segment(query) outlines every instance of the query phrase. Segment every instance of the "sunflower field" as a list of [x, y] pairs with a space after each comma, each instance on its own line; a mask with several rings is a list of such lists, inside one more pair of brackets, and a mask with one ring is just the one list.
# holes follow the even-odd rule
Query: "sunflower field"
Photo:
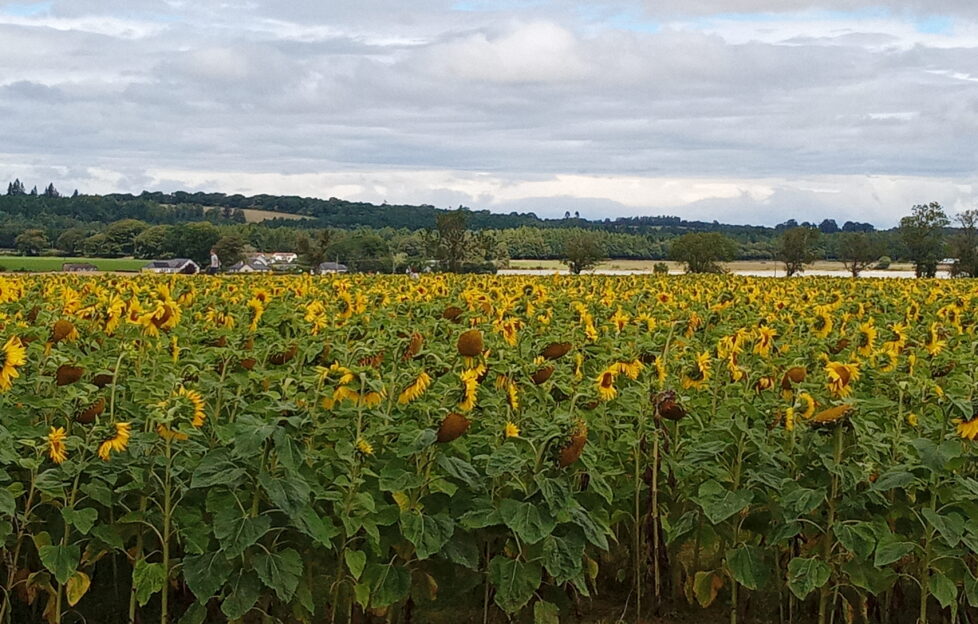
[[978, 621], [978, 489], [976, 387], [978, 293], [968, 281], [660, 277], [345, 276], [339, 277], [106, 277], [0, 277], [0, 623], [128, 623], [512, 622], [641, 621], [677, 613], [711, 622], [913, 623]]

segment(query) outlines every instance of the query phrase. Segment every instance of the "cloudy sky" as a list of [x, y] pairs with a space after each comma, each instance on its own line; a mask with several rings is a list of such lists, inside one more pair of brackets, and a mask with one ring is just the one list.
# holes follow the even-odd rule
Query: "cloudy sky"
[[283, 194], [536, 212], [550, 216], [576, 211], [589, 218], [662, 213], [725, 222], [774, 224], [790, 218], [870, 221], [888, 228], [915, 204], [938, 200], [952, 212], [978, 206], [978, 3], [973, 0], [892, 0], [884, 5], [858, 0], [358, 0], [0, 0], [0, 183], [13, 178], [87, 192], [187, 190]]

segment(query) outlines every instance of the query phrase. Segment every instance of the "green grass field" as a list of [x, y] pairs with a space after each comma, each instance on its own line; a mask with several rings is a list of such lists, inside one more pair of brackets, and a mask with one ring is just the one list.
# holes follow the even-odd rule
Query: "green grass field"
[[88, 263], [96, 266], [101, 271], [138, 271], [149, 262], [145, 260], [126, 258], [113, 258], [47, 257], [0, 256], [0, 271], [12, 272], [16, 271], [41, 272], [61, 271], [63, 263]]

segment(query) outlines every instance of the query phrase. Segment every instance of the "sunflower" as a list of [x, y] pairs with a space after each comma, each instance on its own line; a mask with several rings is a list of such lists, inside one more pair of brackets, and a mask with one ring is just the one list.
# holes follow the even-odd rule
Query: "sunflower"
[[471, 411], [475, 406], [477, 398], [477, 393], [479, 385], [478, 379], [480, 372], [478, 368], [466, 370], [460, 374], [460, 378], [462, 389], [462, 398], [458, 406], [461, 411], [466, 412]]
[[832, 318], [829, 314], [827, 308], [821, 306], [816, 308], [812, 324], [813, 333], [820, 339], [826, 339], [833, 329], [833, 322]]
[[793, 407], [788, 407], [785, 411], [784, 417], [785, 429], [790, 432], [794, 430], [795, 418], [795, 413]]
[[617, 396], [617, 390], [614, 385], [614, 383], [617, 373], [617, 367], [613, 366], [600, 373], [597, 379], [597, 387], [599, 395], [602, 401], [607, 401], [613, 399]]
[[366, 456], [374, 456], [374, 448], [365, 438], [359, 437], [356, 442], [356, 449], [361, 455]]
[[482, 333], [477, 329], [471, 329], [461, 334], [457, 343], [457, 349], [460, 355], [469, 358], [476, 357], [482, 354], [484, 350], [484, 341]]
[[762, 357], [767, 358], [769, 355], [774, 342], [774, 339], [777, 335], [777, 331], [770, 327], [766, 326], [762, 326], [758, 328], [754, 346], [754, 352]]
[[860, 324], [858, 329], [857, 348], [858, 353], [864, 357], [870, 356], [878, 333], [873, 323], [872, 319]]
[[79, 334], [76, 328], [70, 321], [62, 319], [55, 322], [52, 328], [52, 333], [49, 342], [56, 343], [66, 340], [70, 342], [77, 340], [79, 338]]
[[812, 396], [804, 391], [798, 394], [797, 400], [805, 406], [800, 416], [804, 419], [811, 419], [815, 412], [816, 407], [816, 403]]
[[641, 372], [644, 368], [644, 366], [638, 358], [630, 362], [618, 362], [616, 366], [618, 373], [623, 374], [631, 380], [636, 380]]
[[509, 379], [506, 385], [507, 401], [511, 409], [516, 410], [519, 408], [519, 401], [518, 388], [515, 382]]
[[200, 392], [193, 390], [188, 390], [181, 385], [176, 396], [185, 398], [193, 407], [193, 413], [191, 425], [195, 428], [201, 428], [205, 422], [206, 416], [204, 409], [205, 403]]
[[115, 430], [113, 436], [103, 441], [98, 448], [98, 455], [104, 461], [108, 461], [112, 452], [122, 452], [127, 448], [131, 433], [131, 424], [119, 422], [114, 424]]
[[622, 312], [621, 308], [618, 308], [614, 314], [609, 319], [615, 327], [617, 333], [620, 333], [630, 321], [630, 317], [626, 314]]
[[518, 426], [510, 421], [506, 421], [503, 432], [505, 438], [511, 438], [520, 436], [520, 430]]
[[857, 364], [849, 363], [850, 364], [830, 361], [826, 364], [825, 370], [829, 378], [828, 388], [834, 397], [848, 397], [852, 392], [852, 388], [851, 383], [859, 379], [860, 374]]
[[12, 387], [13, 379], [20, 377], [16, 367], [23, 366], [26, 362], [26, 350], [23, 344], [17, 336], [11, 336], [2, 348], [3, 364], [0, 370], [0, 391], [7, 391]]
[[432, 380], [426, 371], [422, 371], [418, 377], [406, 388], [401, 393], [398, 399], [398, 403], [403, 405], [411, 402], [420, 397], [427, 389], [430, 385]]
[[943, 328], [936, 322], [935, 322], [930, 325], [927, 337], [925, 340], [924, 345], [930, 356], [934, 356], [938, 354], [946, 347], [947, 343], [943, 338], [944, 334]]
[[58, 464], [63, 463], [67, 458], [67, 449], [65, 444], [65, 440], [67, 436], [65, 429], [61, 427], [56, 428], [52, 427], [46, 439], [48, 446], [48, 453], [51, 460]]
[[682, 380], [682, 385], [684, 389], [688, 389], [693, 388], [698, 390], [705, 387], [710, 377], [710, 353], [705, 351], [696, 356], [694, 367], [684, 374]]

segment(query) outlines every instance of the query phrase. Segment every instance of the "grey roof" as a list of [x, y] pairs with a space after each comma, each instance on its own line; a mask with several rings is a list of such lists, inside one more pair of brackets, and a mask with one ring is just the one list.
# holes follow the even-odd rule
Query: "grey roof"
[[270, 272], [270, 267], [263, 263], [250, 260], [248, 261], [240, 261], [229, 267], [228, 271], [238, 271], [247, 266], [255, 271], [259, 271]]
[[177, 258], [176, 259], [162, 260], [154, 260], [147, 264], [145, 268], [167, 269], [165, 268], [177, 269], [182, 267], [189, 263], [193, 263], [191, 259]]
[[349, 269], [346, 265], [334, 262], [323, 262], [318, 266], [319, 270], [323, 271], [327, 270], [340, 271], [344, 271]]

